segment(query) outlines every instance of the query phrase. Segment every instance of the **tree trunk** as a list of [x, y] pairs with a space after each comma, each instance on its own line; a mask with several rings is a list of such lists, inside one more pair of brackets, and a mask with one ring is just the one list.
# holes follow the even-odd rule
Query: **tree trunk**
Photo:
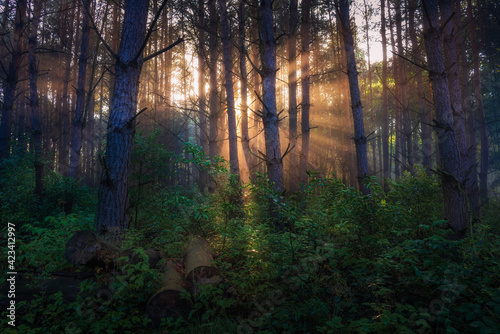
[[393, 134], [395, 139], [393, 146], [393, 154], [390, 159], [394, 162], [394, 175], [397, 180], [400, 177], [403, 158], [401, 156], [402, 151], [401, 144], [403, 143], [402, 138], [401, 112], [399, 95], [400, 97], [400, 82], [399, 61], [395, 55], [397, 53], [394, 29], [394, 20], [391, 19], [391, 8], [389, 4], [388, 8], [389, 26], [391, 41], [391, 50], [393, 54], [392, 61], [392, 72], [395, 85], [393, 96], [394, 104], [393, 102], [394, 118]]
[[[426, 106], [424, 90], [422, 68], [415, 66], [418, 100], [420, 125], [421, 131], [422, 153], [422, 161], [423, 165], [427, 171], [430, 171], [431, 165], [432, 144], [431, 131], [430, 126], [431, 122], [429, 110]], [[409, 33], [412, 46], [412, 55], [415, 62], [419, 62], [422, 57], [422, 53], [418, 42], [416, 29], [417, 23], [415, 17], [415, 11], [417, 8], [417, 0], [410, 0], [409, 5]]]
[[30, 96], [31, 117], [32, 129], [32, 138], [34, 149], [35, 171], [35, 192], [41, 200], [44, 190], [43, 184], [44, 172], [44, 167], [42, 153], [42, 138], [39, 117], [39, 102], [37, 84], [37, 61], [36, 57], [37, 39], [37, 34], [43, 2], [38, 0], [34, 5], [33, 14], [31, 24], [31, 29], [29, 37], [29, 74]]
[[[209, 57], [210, 61], [209, 68], [209, 81], [210, 85], [209, 98], [209, 144], [209, 156], [213, 159], [218, 153], [218, 136], [219, 100], [217, 86], [217, 25], [218, 19], [215, 0], [208, 0], [208, 6], [210, 19], [209, 26], [210, 26], [209, 33]], [[210, 193], [215, 191], [213, 182], [211, 182], [209, 186]]]
[[241, 137], [243, 156], [245, 160], [242, 166], [244, 173], [242, 170], [242, 179], [244, 183], [248, 183], [250, 180], [250, 167], [252, 159], [250, 155], [250, 144], [248, 112], [248, 96], [247, 92], [248, 84], [248, 79], [246, 65], [246, 52], [245, 29], [245, 0], [239, 0], [239, 48], [240, 80], [241, 85], [240, 89], [241, 95]]
[[368, 177], [368, 168], [366, 146], [366, 138], [364, 130], [362, 107], [358, 82], [358, 74], [356, 64], [354, 49], [354, 42], [350, 25], [349, 12], [349, 5], [348, 0], [338, 0], [340, 18], [340, 22], [344, 36], [344, 46], [346, 53], [347, 69], [347, 73], [349, 80], [349, 84], [351, 100], [352, 111], [354, 123], [354, 138], [356, 150], [356, 158], [358, 174], [358, 182], [360, 191], [364, 194], [370, 193], [363, 181]]
[[223, 59], [225, 79], [226, 102], [227, 106], [228, 127], [229, 137], [230, 173], [239, 180], [239, 166], [237, 144], [237, 137], [236, 122], [235, 107], [233, 83], [232, 72], [232, 66], [231, 47], [229, 33], [228, 15], [226, 5], [226, 0], [218, 0], [221, 11], [221, 30], [223, 49]]
[[16, 90], [19, 79], [18, 78], [19, 70], [22, 59], [22, 55], [24, 51], [24, 44], [23, 33], [25, 24], [26, 10], [26, 0], [20, 0], [16, 2], [15, 27], [14, 32], [11, 63], [7, 74], [4, 94], [4, 98], [2, 112], [2, 117], [0, 125], [0, 162], [9, 157], [11, 134], [11, 128], [13, 108], [16, 97]]
[[272, 4], [272, 0], [261, 0], [260, 4], [259, 13], [260, 24], [259, 25], [261, 54], [261, 62], [262, 66], [261, 70], [262, 88], [262, 118], [264, 126], [264, 130], [266, 153], [266, 159], [269, 179], [276, 193], [282, 194], [284, 189], [283, 184], [283, 165], [280, 145], [279, 126], [279, 122], [276, 103], [276, 44], [274, 33]]
[[[65, 36], [61, 41], [62, 46], [66, 49], [69, 54], [65, 57], [66, 59], [63, 83], [63, 88], [59, 122], [59, 140], [58, 163], [60, 173], [67, 176], [69, 166], [68, 162], [69, 156], [69, 149], [71, 129], [70, 124], [71, 107], [70, 102], [70, 93], [69, 88], [71, 80], [71, 72], [72, 68], [71, 53], [72, 50], [76, 56], [76, 45], [73, 51], [73, 43], [79, 40], [79, 30], [77, 26], [76, 38], [73, 37], [73, 33], [69, 33], [69, 40]], [[72, 32], [74, 27], [75, 17], [80, 18], [80, 7], [79, 5], [75, 16], [75, 8], [73, 8], [70, 15], [67, 19], [69, 23], [69, 27], [63, 26], [63, 29], [67, 29]], [[63, 35], [67, 34], [64, 30]], [[68, 6], [66, 2], [65, 9]]]
[[298, 0], [290, 0], [289, 14], [288, 39], [287, 44], [288, 48], [288, 68], [289, 112], [289, 140], [292, 150], [290, 153], [289, 165], [290, 191], [295, 193], [298, 189], [299, 174], [297, 173], [298, 169], [298, 159], [297, 154], [298, 150], [297, 143], [297, 74], [296, 69], [297, 65], [296, 44], [297, 34]]
[[[473, 189], [478, 189], [477, 160], [476, 118], [476, 116], [473, 104], [474, 104], [474, 98], [470, 95], [471, 89], [471, 83], [469, 82], [470, 74], [470, 70], [469, 63], [467, 59], [467, 55], [465, 43], [465, 29], [461, 29], [463, 24], [462, 19], [461, 4], [458, 0], [455, 4], [455, 15], [454, 17], [457, 34], [457, 43], [459, 48], [460, 58], [460, 84], [462, 92], [462, 106], [466, 113], [466, 123], [467, 141], [469, 161], [470, 170], [469, 175], [470, 180]], [[473, 203], [478, 206], [479, 197], [479, 193], [474, 195]], [[473, 24], [469, 26], [469, 30], [475, 26]]]
[[[261, 112], [262, 104], [260, 100], [261, 92], [260, 93], [261, 83], [260, 76], [258, 72], [254, 70], [253, 77], [253, 114], [252, 137], [254, 140], [252, 147], [254, 152], [258, 152], [261, 151], [262, 144], [261, 127], [260, 117], [258, 117], [258, 113]], [[253, 11], [251, 16], [252, 20], [251, 27], [251, 40], [253, 41], [252, 54], [252, 63], [255, 68], [260, 68], [260, 46], [257, 42], [259, 39], [259, 0], [252, 0]], [[256, 172], [265, 173], [261, 159], [253, 158], [254, 163], [251, 167], [252, 172]]]
[[476, 28], [474, 23], [474, 19], [471, 0], [468, 0], [468, 13], [470, 36], [472, 50], [474, 75], [473, 79], [474, 87], [474, 94], [476, 103], [479, 127], [480, 127], [480, 134], [481, 146], [480, 161], [479, 184], [480, 198], [482, 202], [486, 202], [488, 193], [487, 186], [488, 188], [487, 180], [489, 165], [489, 146], [487, 134], [485, 117], [482, 93], [480, 71], [480, 63], [479, 56], [480, 52], [477, 41], [476, 32]]
[[[408, 70], [407, 61], [400, 57], [398, 57], [399, 82], [400, 86], [400, 105], [402, 121], [401, 127], [402, 129], [401, 143], [402, 155], [402, 163], [406, 170], [410, 171], [413, 175], [413, 156], [411, 135], [412, 135], [411, 119], [410, 115], [408, 95], [408, 76], [407, 72]], [[397, 0], [395, 8], [396, 10], [396, 25], [398, 54], [405, 57], [405, 53], [403, 45], [403, 39], [401, 5], [402, 0]]]
[[310, 130], [309, 116], [310, 106], [310, 86], [309, 63], [309, 59], [310, 53], [309, 49], [310, 39], [310, 12], [311, 0], [302, 0], [301, 27], [301, 42], [302, 46], [301, 53], [301, 77], [302, 91], [301, 114], [302, 147], [300, 159], [300, 167], [299, 174], [300, 181], [304, 186], [307, 182], [307, 173], [309, 154]]
[[81, 41], [81, 47], [78, 66], [78, 83], [76, 97], [76, 107], [73, 122], [73, 135], [71, 145], [71, 150], [69, 172], [69, 177], [76, 178], [81, 171], [81, 166], [82, 132], [83, 132], [85, 103], [85, 85], [87, 66], [88, 54], [89, 34], [90, 30], [89, 23], [90, 0], [83, 0], [83, 6], [87, 8], [83, 10], [83, 17]]
[[470, 176], [470, 163], [466, 132], [466, 117], [462, 102], [457, 51], [459, 51], [456, 44], [456, 38], [452, 21], [451, 19], [453, 15], [452, 0], [441, 0], [439, 4], [441, 12], [441, 20], [443, 25], [447, 23], [442, 29], [444, 34], [443, 43], [445, 63], [445, 67], [447, 70], [447, 74], [449, 93], [454, 122], [454, 129], [457, 137], [457, 141], [460, 154], [460, 158], [463, 163], [462, 172], [465, 177], [465, 182], [464, 189], [469, 200], [469, 206], [470, 214], [477, 217], [477, 185]]
[[444, 64], [443, 47], [441, 40], [437, 0], [423, 0], [424, 18], [424, 36], [428, 62], [429, 74], [432, 84], [433, 97], [436, 115], [434, 128], [437, 134], [441, 164], [440, 172], [442, 183], [444, 199], [445, 216], [454, 232], [453, 238], [461, 238], [465, 236], [469, 223], [469, 215], [466, 195], [462, 190], [464, 186], [463, 163], [460, 158], [460, 154], [456, 131], [454, 129], [454, 123], [447, 80], [445, 74], [446, 69]]
[[[389, 163], [389, 134], [388, 91], [387, 55], [386, 21], [385, 16], [385, 4], [386, 0], [381, 0], [381, 26], [382, 48], [383, 55], [382, 72], [382, 114], [383, 112], [382, 121], [382, 139], [383, 161], [384, 179], [389, 180], [391, 176], [391, 167]], [[387, 193], [389, 191], [388, 182], [384, 180], [384, 189]]]
[[[207, 28], [205, 24], [205, 0], [198, 0], [198, 44], [199, 42], [198, 51], [198, 80], [199, 102], [200, 135], [200, 141], [202, 150], [206, 156], [208, 153], [208, 132], [207, 125], [206, 108], [205, 79], [205, 70], [206, 66], [205, 61], [205, 29]], [[208, 172], [203, 168], [200, 172], [200, 177], [199, 179], [201, 192], [204, 192], [208, 181]]]
[[121, 232], [128, 228], [130, 222], [128, 212], [129, 201], [128, 190], [128, 182], [129, 168], [133, 138], [135, 130], [134, 117], [137, 110], [137, 100], [139, 81], [142, 65], [142, 55], [136, 56], [140, 50], [145, 34], [148, 11], [148, 0], [127, 0], [120, 46], [115, 65], [115, 80], [113, 97], [108, 124], [106, 153], [103, 162], [103, 171], [99, 190], [98, 209], [96, 220], [96, 231], [100, 234]]

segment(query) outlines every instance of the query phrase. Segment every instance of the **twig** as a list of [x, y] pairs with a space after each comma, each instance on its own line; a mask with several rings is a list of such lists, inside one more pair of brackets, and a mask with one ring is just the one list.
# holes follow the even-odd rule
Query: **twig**
[[127, 122], [128, 126], [131, 126], [131, 123], [142, 113], [148, 109], [149, 108], [144, 108], [142, 109], [137, 113]]
[[184, 37], [179, 37], [178, 40], [173, 43], [165, 48], [154, 53], [148, 56], [143, 59], [143, 62], [145, 62], [167, 51], [171, 49], [177, 45], [183, 42], [184, 42]]
[[156, 14], [152, 22], [151, 23], [147, 33], [140, 48], [136, 54], [132, 61], [132, 63], [134, 63], [138, 60], [146, 46], [149, 39], [154, 30], [154, 28], [159, 17], [168, 0], [164, 0], [162, 4]]
[[98, 37], [101, 41], [107, 50], [114, 59], [118, 59], [118, 55], [116, 53], [115, 54], [111, 48], [104, 39], [98, 30], [98, 29], [94, 20], [94, 19], [90, 13], [89, 9], [86, 5], [84, 1], [85, 0], [82, 0], [82, 3], [85, 11], [87, 15], [88, 15], [93, 27], [93, 29], [96, 33]]

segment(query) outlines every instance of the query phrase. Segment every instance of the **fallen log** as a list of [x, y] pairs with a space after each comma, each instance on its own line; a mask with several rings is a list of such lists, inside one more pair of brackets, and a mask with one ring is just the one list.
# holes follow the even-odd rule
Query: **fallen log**
[[69, 263], [76, 265], [84, 265], [93, 268], [100, 267], [109, 268], [113, 266], [115, 261], [121, 254], [121, 250], [115, 246], [90, 231], [79, 231], [66, 243], [65, 257]]
[[218, 268], [213, 263], [213, 254], [207, 241], [204, 238], [196, 237], [191, 240], [183, 256], [183, 262], [186, 275], [186, 280], [189, 282], [204, 283], [215, 283], [211, 279], [215, 279], [218, 274]]
[[161, 287], [150, 299], [147, 304], [146, 313], [152, 320], [154, 326], [159, 326], [162, 318], [166, 318], [170, 317], [175, 318], [188, 315], [191, 306], [189, 302], [181, 297], [181, 293], [184, 289], [185, 285], [183, 274], [179, 271], [183, 269], [174, 261], [167, 261], [165, 264]]

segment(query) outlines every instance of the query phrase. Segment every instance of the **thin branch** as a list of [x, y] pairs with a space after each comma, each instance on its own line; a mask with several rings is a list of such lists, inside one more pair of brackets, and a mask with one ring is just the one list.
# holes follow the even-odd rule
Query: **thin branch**
[[114, 59], [118, 59], [118, 55], [114, 53], [110, 46], [109, 46], [100, 33], [94, 20], [94, 19], [91, 14], [89, 9], [85, 4], [84, 0], [82, 0], [82, 2], [84, 9], [86, 13], [89, 17], [93, 27], [92, 29], [95, 31], [98, 37], [101, 41], [107, 50]]
[[143, 59], [143, 62], [145, 62], [167, 51], [171, 49], [177, 45], [183, 42], [184, 42], [184, 37], [179, 37], [178, 40], [173, 43], [165, 48], [154, 53], [148, 56]]
[[398, 56], [416, 66], [426, 71], [430, 72], [430, 70], [422, 65], [415, 62], [402, 55], [399, 54], [393, 51], [391, 51], [394, 55]]
[[131, 119], [126, 123], [130, 126], [133, 121], [141, 114], [149, 108], [144, 108], [142, 109], [131, 118]]
[[144, 50], [150, 37], [154, 30], [155, 25], [161, 14], [161, 13], [168, 1], [169, 0], [164, 0], [162, 4], [156, 14], [152, 22], [151, 23], [146, 36], [144, 39], [142, 44], [140, 48], [133, 59], [131, 63], [135, 63], [139, 58]]

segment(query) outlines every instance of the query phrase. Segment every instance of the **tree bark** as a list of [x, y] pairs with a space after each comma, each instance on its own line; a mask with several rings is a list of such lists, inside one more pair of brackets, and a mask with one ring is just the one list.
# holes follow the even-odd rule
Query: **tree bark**
[[11, 134], [11, 128], [13, 108], [16, 97], [16, 91], [19, 80], [18, 76], [24, 50], [24, 44], [23, 33], [25, 24], [26, 10], [26, 0], [20, 0], [16, 2], [16, 9], [14, 33], [12, 48], [12, 54], [10, 66], [7, 74], [4, 94], [4, 98], [2, 112], [2, 117], [0, 125], [0, 162], [9, 157]]
[[98, 234], [119, 233], [128, 228], [130, 222], [128, 212], [129, 201], [128, 190], [128, 182], [129, 168], [133, 138], [135, 131], [134, 116], [137, 110], [137, 100], [139, 81], [142, 65], [142, 55], [136, 56], [141, 49], [146, 29], [146, 22], [148, 14], [148, 0], [127, 0], [120, 46], [115, 65], [115, 80], [113, 97], [108, 124], [106, 153], [103, 162], [103, 169], [99, 191], [98, 208], [95, 227]]
[[434, 128], [437, 134], [441, 166], [440, 172], [443, 190], [445, 215], [454, 233], [453, 238], [464, 238], [469, 224], [469, 215], [466, 195], [463, 189], [465, 183], [463, 172], [463, 162], [460, 158], [460, 154], [457, 136], [455, 129], [450, 99], [443, 54], [443, 46], [441, 40], [437, 0], [423, 0], [424, 18], [424, 36], [428, 62], [429, 74], [432, 84], [433, 97], [436, 115]]
[[368, 194], [370, 192], [363, 181], [368, 177], [368, 168], [366, 146], [366, 138], [364, 130], [362, 107], [358, 82], [358, 74], [356, 64], [354, 49], [354, 42], [350, 25], [349, 10], [349, 5], [348, 0], [338, 0], [340, 22], [344, 36], [344, 47], [346, 52], [347, 72], [349, 83], [352, 111], [354, 123], [354, 138], [356, 150], [356, 158], [358, 173], [358, 182], [360, 191], [364, 194]]
[[454, 13], [452, 6], [452, 0], [440, 0], [439, 5], [441, 12], [441, 17], [442, 25], [447, 24], [442, 28], [443, 32], [443, 43], [445, 63], [445, 67], [447, 70], [447, 75], [450, 100], [454, 122], [454, 129], [456, 133], [458, 146], [460, 154], [460, 158], [463, 163], [463, 174], [465, 178], [465, 185], [464, 189], [467, 195], [469, 202], [469, 208], [470, 212], [473, 216], [477, 216], [477, 185], [470, 176], [471, 169], [469, 155], [469, 150], [467, 142], [466, 129], [466, 117], [462, 102], [457, 51], [459, 51], [456, 44], [456, 38], [452, 20]]
[[279, 122], [276, 103], [276, 44], [274, 33], [272, 4], [272, 0], [260, 0], [259, 16], [260, 22], [259, 27], [260, 37], [261, 59], [262, 69], [261, 67], [262, 91], [262, 118], [264, 126], [264, 130], [266, 153], [266, 159], [269, 179], [276, 193], [282, 194], [284, 189], [283, 182], [283, 165], [280, 145], [279, 126]]

